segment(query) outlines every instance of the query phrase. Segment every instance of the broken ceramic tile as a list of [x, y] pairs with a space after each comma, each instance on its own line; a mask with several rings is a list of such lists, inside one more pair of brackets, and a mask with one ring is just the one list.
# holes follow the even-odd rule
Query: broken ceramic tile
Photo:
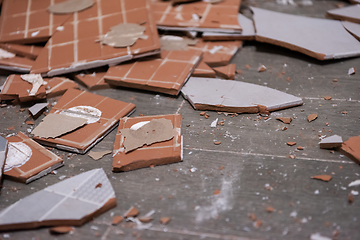
[[[32, 69], [32, 73], [43, 73], [43, 75], [51, 76], [83, 70], [108, 65], [113, 65], [136, 58], [158, 54], [160, 51], [160, 45], [155, 22], [153, 20], [150, 5], [146, 0], [135, 1], [129, 2], [125, 0], [108, 1], [105, 8], [100, 2], [81, 12], [76, 12], [72, 14], [71, 18], [62, 25], [62, 31], [58, 31], [53, 35], [39, 55], [34, 64]], [[148, 36], [146, 39], [138, 39], [134, 45], [122, 48], [102, 44], [100, 41], [109, 29], [121, 23], [130, 23], [143, 24], [140, 26], [145, 28], [144, 34]]]
[[111, 27], [109, 32], [104, 35], [100, 40], [101, 43], [105, 45], [116, 47], [126, 47], [134, 45], [136, 41], [140, 38], [145, 40], [148, 36], [143, 34], [146, 28], [143, 26], [138, 25], [140, 24], [130, 23], [122, 23], [115, 26]]
[[196, 110], [210, 110], [235, 113], [259, 113], [263, 108], [269, 111], [273, 111], [287, 108], [304, 104], [301, 98], [273, 89], [267, 87], [249, 83], [237, 81], [208, 78], [199, 78], [191, 77], [182, 90], [184, 98], [188, 100]]
[[[353, 38], [351, 34], [344, 29], [340, 21], [313, 18], [287, 14], [267, 10], [253, 7], [252, 8], [256, 31], [256, 41], [264, 42], [288, 48], [292, 50], [297, 51], [315, 58], [321, 60], [335, 59], [358, 56], [360, 55], [360, 42]], [[313, 41], [313, 39], [317, 39], [317, 41]], [[302, 34], [305, 32], [309, 34]]]
[[45, 148], [40, 145], [28, 137], [21, 132], [17, 132], [19, 133], [15, 136], [11, 136], [7, 138], [8, 142], [8, 151], [5, 165], [4, 170], [4, 176], [9, 179], [20, 182], [25, 183], [29, 183], [44, 176], [48, 174], [54, 170], [64, 165], [63, 160], [59, 157]]
[[56, 227], [53, 227], [49, 229], [49, 232], [52, 234], [56, 234], [54, 235], [60, 234], [64, 234], [74, 231], [74, 228], [69, 226], [60, 226]]
[[254, 40], [255, 38], [255, 31], [254, 24], [252, 20], [239, 13], [238, 16], [238, 21], [240, 24], [242, 28], [242, 32], [240, 33], [229, 33], [209, 32], [203, 32], [202, 37], [205, 40], [212, 40], [210, 41], [219, 40]]
[[354, 67], [350, 68], [348, 71], [348, 75], [352, 75], [356, 73], [356, 71]]
[[241, 0], [229, 0], [220, 2], [216, 4], [213, 4], [201, 1], [173, 6], [171, 2], [167, 1], [155, 0], [151, 2], [153, 10], [153, 14], [159, 29], [166, 30], [186, 31], [215, 32], [240, 33], [242, 29], [238, 21], [238, 10], [240, 6]]
[[265, 65], [260, 65], [258, 69], [256, 70], [259, 72], [265, 72], [267, 69]]
[[5, 44], [0, 44], [0, 46], [1, 48], [17, 55], [20, 56], [28, 58], [34, 60], [36, 59], [40, 52], [43, 48], [42, 46], [32, 45], [23, 45], [19, 44], [3, 43]]
[[292, 120], [292, 118], [290, 117], [277, 117], [276, 119], [281, 121], [286, 124], [290, 124]]
[[163, 51], [161, 53], [161, 58], [154, 58], [143, 60], [143, 59], [130, 63], [118, 65], [119, 66], [110, 67], [105, 76], [105, 82], [112, 85], [135, 88], [174, 95], [178, 95], [180, 90], [191, 74], [201, 59], [202, 55], [201, 51]]
[[171, 218], [169, 217], [164, 217], [160, 218], [160, 223], [164, 225], [167, 225], [171, 220]]
[[128, 218], [131, 217], [136, 217], [139, 213], [138, 209], [132, 206], [133, 207], [131, 207], [124, 213], [124, 217]]
[[340, 152], [351, 159], [358, 164], [360, 164], [360, 136], [355, 136], [350, 138], [346, 141], [345, 141], [339, 149]]
[[310, 122], [311, 122], [318, 118], [318, 115], [315, 113], [308, 115], [307, 119], [309, 123]]
[[[159, 165], [173, 163], [182, 161], [182, 147], [181, 124], [181, 115], [177, 114], [173, 115], [165, 115], [151, 116], [128, 118], [121, 119], [119, 125], [114, 146], [113, 157], [113, 171], [127, 171], [151, 166], [152, 165]], [[155, 119], [166, 119], [167, 121], [171, 121], [172, 128], [166, 133], [159, 131], [155, 134], [157, 139], [160, 139], [162, 134], [166, 134], [174, 135], [171, 137], [161, 138], [161, 142], [156, 142], [148, 146], [143, 146], [127, 153], [124, 147], [124, 142], [126, 142], [126, 138], [122, 134], [123, 129], [134, 129]], [[170, 140], [163, 140], [168, 139]]]
[[48, 103], [38, 103], [34, 104], [32, 107], [31, 106], [28, 110], [30, 114], [31, 114], [34, 119], [38, 118], [42, 113], [48, 106]]
[[[27, 73], [29, 73], [34, 63], [35, 63], [34, 60], [18, 56], [11, 57], [7, 54], [14, 54], [9, 52], [5, 55], [4, 50], [0, 48], [2, 57], [0, 57], [0, 69], [3, 70], [10, 72]], [[7, 55], [8, 57], [5, 56]]]
[[360, 24], [355, 23], [346, 21], [342, 21], [342, 24], [348, 32], [350, 32], [354, 37], [360, 41]]
[[204, 62], [204, 60], [201, 60], [198, 66], [197, 66], [192, 74], [193, 77], [202, 77], [215, 78], [216, 76], [216, 75], [215, 71]]
[[40, 74], [28, 74], [24, 75], [20, 75], [21, 79], [30, 83], [31, 85], [32, 83], [32, 87], [29, 93], [29, 96], [35, 96], [38, 91], [40, 87], [47, 84], [48, 83], [44, 81]]
[[82, 11], [86, 9], [91, 7], [95, 3], [94, 0], [69, 0], [62, 2], [52, 5], [47, 8], [48, 12], [55, 14], [67, 14]]
[[2, 30], [0, 33], [0, 42], [34, 43], [47, 41], [53, 34], [59, 26], [61, 26], [71, 15], [55, 15], [47, 11], [47, 6], [55, 4], [55, 1], [44, 1], [22, 0], [12, 1], [14, 0], [5, 0], [2, 7], [0, 20], [2, 23]]
[[[7, 231], [21, 229], [31, 229], [43, 226], [55, 226], [70, 225], [79, 226], [85, 223], [104, 212], [116, 206], [116, 200], [114, 191], [103, 169], [95, 169], [80, 174], [68, 179], [55, 184], [26, 197], [11, 205], [0, 212], [0, 231]], [[102, 187], [95, 188], [101, 182]]]
[[337, 20], [344, 20], [356, 23], [360, 23], [360, 5], [357, 4], [346, 7], [329, 10], [328, 9], [326, 16]]
[[107, 68], [98, 68], [91, 71], [87, 71], [77, 74], [73, 76], [75, 80], [79, 82], [85, 86], [90, 90], [95, 90], [109, 88], [109, 84], [105, 83], [104, 78], [105, 75], [107, 71]]
[[334, 136], [327, 137], [322, 139], [319, 143], [320, 148], [323, 149], [330, 149], [334, 148], [341, 147], [341, 146], [343, 142], [342, 137], [337, 135], [332, 135]]
[[123, 217], [121, 216], [114, 216], [112, 220], [112, 225], [117, 225], [123, 221]]
[[310, 177], [313, 179], [321, 180], [327, 182], [331, 180], [332, 179], [331, 175], [318, 175]]
[[216, 75], [225, 79], [234, 80], [235, 78], [236, 64], [229, 64], [229, 65], [218, 67], [214, 67], [213, 69], [216, 73]]
[[88, 155], [93, 159], [95, 160], [99, 160], [100, 159], [104, 156], [113, 152], [110, 150], [105, 150], [103, 151], [90, 151]]
[[[120, 101], [87, 92], [73, 89], [69, 89], [60, 99], [50, 112], [54, 114], [63, 113], [71, 116], [88, 118], [88, 120], [86, 125], [74, 131], [53, 139], [49, 138], [47, 139], [38, 137], [34, 137], [34, 139], [42, 144], [79, 153], [84, 153], [107, 135], [115, 126], [121, 117], [128, 116], [135, 108], [135, 104]], [[88, 114], [89, 112], [95, 114]]]
[[46, 85], [42, 85], [36, 93], [35, 95], [31, 96], [29, 94], [33, 86], [33, 85], [28, 82], [21, 79], [21, 75], [10, 75], [7, 79], [3, 86], [3, 88], [0, 94], [0, 98], [3, 100], [13, 100], [23, 102], [39, 100], [46, 98], [51, 98], [63, 94], [67, 90], [73, 88], [78, 88], [78, 85], [74, 82], [65, 78], [56, 77], [49, 79], [44, 79], [47, 83]]
[[1, 136], [0, 137], [0, 180], [1, 182], [4, 167], [7, 153], [8, 149], [8, 143], [7, 139], [6, 139]]

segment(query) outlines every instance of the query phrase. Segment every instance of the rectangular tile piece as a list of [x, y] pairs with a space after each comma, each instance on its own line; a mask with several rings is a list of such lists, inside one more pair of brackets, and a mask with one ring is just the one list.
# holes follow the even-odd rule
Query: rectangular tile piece
[[304, 104], [301, 98], [273, 89], [263, 86], [244, 82], [229, 80], [225, 80], [210, 78], [201, 78], [191, 77], [182, 89], [183, 97], [188, 100], [196, 110], [211, 110], [224, 112], [247, 113], [257, 113], [261, 111], [265, 108], [266, 111], [273, 111], [287, 108]]
[[44, 226], [79, 226], [91, 220], [102, 213], [116, 206], [115, 192], [103, 169], [93, 169], [57, 183], [34, 193], [14, 203], [0, 212], [0, 231], [5, 231], [24, 229], [32, 229]]
[[[51, 76], [83, 70], [108, 65], [115, 65], [122, 62], [148, 55], [153, 55], [160, 52], [160, 44], [155, 23], [152, 18], [149, 0], [140, 0], [136, 1], [130, 0], [96, 0], [95, 4], [90, 8], [78, 13], [74, 13], [72, 17], [62, 26], [62, 30], [55, 33], [52, 38], [48, 41], [44, 49], [40, 54], [35, 63], [31, 71], [34, 73], [42, 73]], [[137, 39], [134, 45], [125, 47], [114, 47], [102, 44], [98, 41], [109, 32], [110, 28], [122, 23], [130, 23], [141, 24], [145, 29], [144, 34], [146, 38]]]
[[4, 0], [2, 7], [0, 21], [0, 42], [34, 43], [39, 42], [44, 42], [48, 40], [50, 36], [52, 36], [59, 26], [61, 26], [67, 19], [71, 17], [71, 14], [57, 15], [52, 14], [47, 11], [47, 7], [59, 1], [49, 0]]
[[354, 37], [360, 41], [360, 24], [346, 21], [342, 21], [342, 24], [347, 31], [351, 33]]
[[104, 89], [110, 87], [108, 83], [106, 83], [104, 77], [108, 69], [104, 68], [98, 68], [93, 70], [88, 70], [81, 73], [79, 73], [73, 76], [74, 79], [79, 82], [90, 90]]
[[360, 23], [360, 5], [358, 4], [356, 4], [351, 6], [340, 8], [339, 8], [327, 11], [327, 17], [329, 17], [338, 20], [344, 20], [357, 23]]
[[10, 72], [25, 73], [29, 73], [34, 63], [35, 63], [34, 60], [23, 57], [17, 56], [14, 57], [5, 59], [0, 59], [0, 69], [5, 70]]
[[241, 33], [242, 29], [238, 21], [237, 17], [241, 2], [241, 0], [229, 0], [223, 1], [213, 4], [201, 1], [190, 3], [175, 5], [168, 1], [155, 0], [151, 2], [153, 9], [153, 14], [159, 29], [168, 30], [193, 31], [198, 31], [203, 32], [207, 31], [216, 32]]
[[344, 29], [340, 21], [314, 18], [300, 16], [281, 13], [258, 8], [252, 7], [253, 14], [253, 19], [255, 23], [256, 33], [256, 41], [264, 42], [288, 48], [292, 50], [297, 51], [315, 58], [321, 60], [335, 59], [358, 56], [360, 55], [360, 42], [356, 40], [353, 36]]
[[109, 68], [105, 76], [105, 82], [114, 85], [134, 88], [141, 89], [173, 95], [177, 95], [182, 87], [201, 60], [202, 52], [189, 50], [190, 51], [161, 51], [161, 58], [155, 58], [143, 60], [142, 59], [132, 63], [123, 64]]
[[52, 171], [64, 165], [62, 159], [55, 154], [48, 150], [31, 139], [21, 132], [17, 132], [19, 133], [15, 136], [7, 137], [8, 143], [8, 153], [6, 162], [4, 170], [4, 177], [12, 180], [24, 183], [29, 183], [48, 174]]
[[69, 111], [69, 108], [72, 112], [75, 107], [83, 106], [95, 108], [101, 112], [101, 115], [97, 121], [89, 123], [77, 130], [53, 139], [49, 139], [34, 137], [34, 139], [42, 144], [78, 153], [84, 153], [108, 134], [115, 126], [118, 123], [119, 119], [131, 113], [135, 108], [135, 104], [120, 101], [83, 91], [71, 89], [64, 94], [50, 112], [51, 113], [59, 113], [65, 110]]
[[14, 44], [8, 43], [4, 43], [6, 44], [0, 44], [0, 46], [1, 48], [18, 55], [19, 56], [30, 58], [30, 59], [35, 60], [43, 48], [42, 46], [30, 45]]
[[[181, 125], [181, 114], [175, 114], [171, 115], [165, 115], [151, 116], [128, 118], [121, 118], [114, 145], [113, 156], [113, 172], [128, 171], [141, 168], [148, 167], [152, 165], [159, 165], [180, 162], [182, 159], [182, 148]], [[139, 123], [153, 120], [154, 119], [165, 119], [170, 120], [174, 128], [174, 136], [172, 139], [162, 142], [155, 143], [148, 146], [146, 145], [129, 152], [125, 153], [124, 144], [124, 140], [126, 140], [121, 134], [121, 129], [128, 129]]]

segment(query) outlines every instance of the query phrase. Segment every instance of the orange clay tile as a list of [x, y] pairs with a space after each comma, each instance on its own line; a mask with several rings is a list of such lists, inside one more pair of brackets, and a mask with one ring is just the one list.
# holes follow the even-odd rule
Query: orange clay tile
[[64, 78], [57, 77], [49, 79], [43, 78], [48, 83], [40, 87], [35, 96], [29, 96], [29, 93], [32, 88], [32, 84], [21, 79], [21, 75], [10, 75], [7, 79], [3, 86], [2, 92], [0, 94], [0, 100], [13, 100], [23, 102], [38, 100], [43, 99], [48, 97], [49, 98], [61, 95], [67, 90], [71, 88], [78, 88], [78, 85], [74, 82], [68, 79]]
[[97, 68], [92, 71], [90, 70], [74, 75], [74, 79], [84, 85], [90, 90], [94, 90], [101, 89], [109, 88], [109, 84], [105, 83], [104, 79], [107, 69], [101, 68]]
[[235, 78], [236, 64], [230, 64], [226, 66], [217, 67], [212, 69], [217, 73], [215, 74], [225, 79], [234, 80]]
[[238, 11], [242, 0], [231, 0], [221, 1], [215, 4], [207, 3], [203, 1], [199, 1], [192, 3], [182, 4], [173, 6], [171, 2], [167, 1], [155, 0], [151, 2], [153, 9], [153, 14], [159, 29], [172, 30], [181, 30], [221, 32], [236, 33], [240, 33], [242, 29], [238, 21]]
[[60, 99], [50, 112], [51, 113], [58, 113], [66, 109], [78, 106], [88, 106], [96, 108], [102, 112], [100, 119], [97, 122], [88, 124], [70, 133], [65, 134], [59, 137], [52, 139], [51, 138], [47, 139], [38, 137], [34, 137], [34, 139], [42, 144], [79, 153], [84, 153], [108, 134], [116, 125], [119, 119], [131, 113], [135, 108], [135, 104], [120, 101], [83, 91], [73, 89], [69, 89]]
[[146, 60], [139, 60], [135, 62], [111, 67], [109, 69], [105, 76], [105, 82], [114, 85], [134, 88], [169, 94], [172, 95], [178, 95], [180, 90], [191, 74], [201, 59], [202, 55], [202, 51], [161, 51], [161, 58], [154, 58]]
[[355, 137], [350, 137], [348, 140], [343, 143], [339, 150], [342, 153], [354, 161], [355, 163], [360, 164], [360, 136], [353, 136]]
[[61, 1], [45, 0], [38, 1], [30, 0], [5, 0], [2, 7], [0, 22], [0, 42], [10, 42], [27, 43], [44, 42], [48, 40], [50, 36], [52, 36], [58, 27], [62, 25], [71, 15], [68, 14], [64, 15], [55, 15], [48, 12], [47, 9], [50, 5]]
[[48, 174], [55, 169], [63, 166], [63, 160], [59, 157], [45, 148], [34, 141], [25, 135], [21, 131], [15, 136], [11, 136], [7, 138], [9, 144], [16, 143], [22, 143], [26, 145], [31, 151], [31, 155], [29, 159], [20, 166], [16, 166], [6, 171], [5, 168], [4, 174], [5, 178], [24, 183], [28, 183], [44, 176]]
[[5, 59], [0, 59], [0, 69], [12, 72], [27, 73], [29, 73], [35, 61], [30, 59], [18, 56], [14, 56], [16, 57]]
[[[94, 5], [90, 8], [74, 14], [62, 27], [62, 31], [57, 31], [50, 39], [43, 50], [38, 57], [31, 71], [34, 73], [45, 73], [50, 76], [73, 72], [108, 65], [114, 65], [135, 58], [156, 54], [160, 52], [160, 44], [155, 23], [152, 18], [149, 0], [139, 0], [135, 1], [127, 0], [96, 0]], [[145, 29], [144, 34], [148, 37], [145, 39], [137, 39], [134, 45], [126, 47], [115, 47], [104, 45], [99, 41], [105, 34], [109, 32], [110, 28], [122, 23], [130, 23], [141, 24]]]
[[203, 41], [202, 39], [198, 39], [198, 41], [195, 46], [189, 46], [188, 48], [191, 50], [201, 50], [203, 53], [203, 61], [208, 65], [211, 67], [221, 66], [228, 65], [231, 59], [242, 45], [243, 42], [238, 40], [236, 41]]
[[13, 44], [9, 43], [4, 43], [6, 44], [0, 44], [0, 47], [5, 50], [13, 53], [18, 55], [24, 57], [34, 60], [36, 59], [40, 52], [43, 48], [42, 46], [30, 45]]
[[[121, 118], [114, 145], [113, 156], [113, 172], [128, 171], [141, 168], [148, 167], [152, 165], [159, 165], [173, 163], [182, 161], [182, 147], [181, 124], [181, 114], [175, 114], [171, 115], [165, 115], [149, 116], [129, 118]], [[149, 146], [146, 145], [142, 147], [127, 153], [125, 153], [124, 146], [124, 139], [119, 131], [130, 127], [137, 123], [145, 121], [150, 121], [153, 119], [163, 119], [161, 118], [171, 120], [173, 126], [176, 131], [174, 137], [169, 140], [155, 143]]]
[[192, 74], [192, 76], [197, 77], [204, 77], [215, 78], [216, 76], [216, 75], [215, 71], [211, 68], [202, 60]]

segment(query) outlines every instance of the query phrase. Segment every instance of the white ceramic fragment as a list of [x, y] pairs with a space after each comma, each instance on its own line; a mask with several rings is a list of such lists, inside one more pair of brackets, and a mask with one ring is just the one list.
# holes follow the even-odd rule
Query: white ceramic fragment
[[338, 147], [340, 147], [343, 142], [342, 137], [337, 135], [335, 135], [328, 137], [324, 138], [319, 142], [320, 148], [325, 149], [333, 148]]
[[360, 5], [356, 4], [354, 5], [353, 5], [341, 8], [338, 8], [327, 11], [327, 16], [337, 20], [346, 20], [351, 22], [360, 23]]
[[342, 24], [347, 31], [351, 33], [354, 37], [360, 41], [360, 24], [346, 21], [342, 21]]

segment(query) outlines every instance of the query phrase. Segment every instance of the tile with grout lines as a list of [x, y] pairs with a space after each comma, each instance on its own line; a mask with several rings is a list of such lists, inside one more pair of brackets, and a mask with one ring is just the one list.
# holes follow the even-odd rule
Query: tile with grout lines
[[13, 53], [18, 55], [19, 56], [26, 57], [30, 59], [35, 60], [43, 48], [42, 46], [32, 45], [26, 45], [16, 44], [6, 43], [4, 44], [0, 44], [0, 47], [5, 50]]

